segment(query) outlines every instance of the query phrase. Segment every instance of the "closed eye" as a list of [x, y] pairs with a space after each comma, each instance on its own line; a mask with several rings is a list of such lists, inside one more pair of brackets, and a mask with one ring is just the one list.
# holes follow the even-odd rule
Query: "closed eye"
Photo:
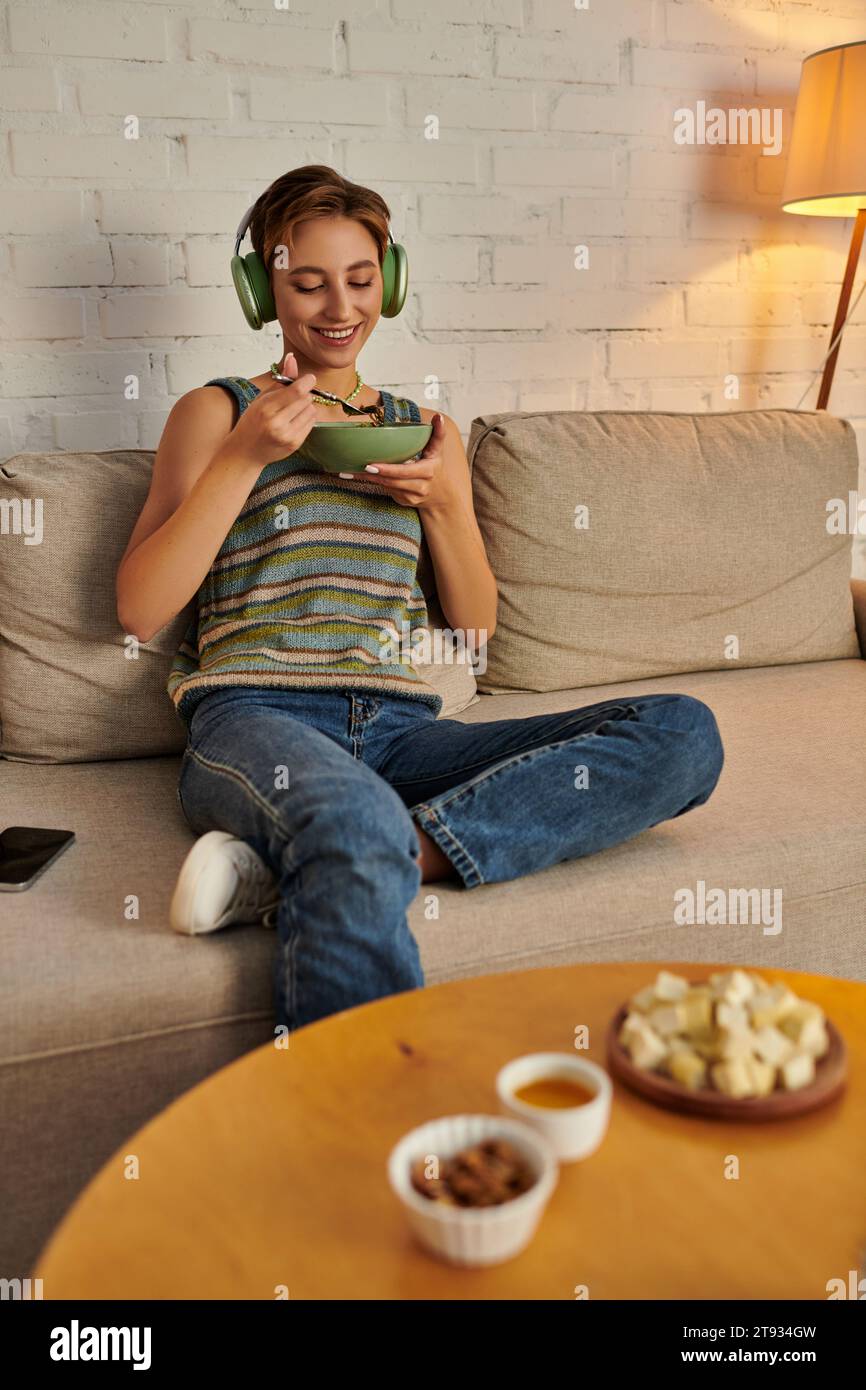
[[[307, 294], [317, 292], [324, 288], [324, 284], [319, 286], [309, 287], [296, 286], [295, 288], [302, 294]], [[374, 283], [372, 279], [367, 282], [350, 282], [352, 287], [361, 288], [365, 288], [369, 287]]]

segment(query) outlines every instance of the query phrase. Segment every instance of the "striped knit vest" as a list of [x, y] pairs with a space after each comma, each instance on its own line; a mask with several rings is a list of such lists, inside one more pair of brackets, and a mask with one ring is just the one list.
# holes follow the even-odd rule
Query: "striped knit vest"
[[[364, 474], [345, 479], [321, 469], [301, 451], [265, 467], [231, 528], [196, 596], [197, 611], [173, 660], [166, 688], [180, 716], [189, 724], [196, 703], [212, 690], [235, 686], [307, 690], [341, 689], [408, 697], [441, 709], [442, 697], [418, 675], [411, 661], [413, 636], [427, 625], [426, 601], [416, 576], [422, 529], [417, 509], [401, 505]], [[385, 421], [422, 420], [416, 403], [381, 390]], [[241, 413], [260, 391], [244, 377], [224, 377], [205, 384], [226, 386], [236, 398]]]

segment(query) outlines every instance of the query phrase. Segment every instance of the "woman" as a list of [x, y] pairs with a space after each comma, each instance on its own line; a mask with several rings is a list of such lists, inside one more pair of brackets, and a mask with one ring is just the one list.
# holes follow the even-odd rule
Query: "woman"
[[[416, 570], [422, 532], [432, 557], [440, 605], [453, 632], [494, 634], [498, 593], [474, 513], [467, 458], [453, 420], [362, 382], [355, 362], [381, 314], [389, 211], [381, 197], [324, 166], [308, 166], [279, 177], [254, 204], [249, 230], [283, 335], [282, 373], [295, 381], [287, 387], [264, 370], [249, 378], [217, 378], [177, 400], [156, 453], [151, 489], [117, 574], [118, 615], [124, 630], [148, 642], [195, 596], [197, 615], [175, 659], [167, 688], [189, 731], [177, 795], [197, 841], [181, 870], [170, 913], [175, 929], [196, 933], [270, 916], [278, 930], [275, 990], [277, 1019], [290, 1030], [351, 1005], [424, 984], [418, 949], [405, 915], [422, 882], [453, 877], [465, 887], [511, 879], [615, 844], [706, 801], [718, 781], [724, 754], [712, 711], [690, 696], [662, 694], [607, 701], [568, 712], [480, 724], [437, 719], [442, 698], [418, 676], [409, 653], [382, 644], [385, 634], [422, 630], [427, 614]], [[380, 406], [386, 418], [430, 421], [432, 438], [417, 459], [356, 474], [325, 474], [302, 451], [312, 425], [346, 417], [310, 393], [314, 385], [363, 407]]]

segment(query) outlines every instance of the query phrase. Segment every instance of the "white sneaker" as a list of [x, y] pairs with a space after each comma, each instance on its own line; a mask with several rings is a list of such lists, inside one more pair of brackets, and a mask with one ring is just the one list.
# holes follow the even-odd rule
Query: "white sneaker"
[[170, 925], [176, 932], [193, 935], [211, 932], [233, 923], [260, 923], [273, 928], [279, 897], [276, 880], [268, 867], [248, 843], [225, 832], [215, 830], [206, 833], [197, 840], [182, 865], [170, 905]]

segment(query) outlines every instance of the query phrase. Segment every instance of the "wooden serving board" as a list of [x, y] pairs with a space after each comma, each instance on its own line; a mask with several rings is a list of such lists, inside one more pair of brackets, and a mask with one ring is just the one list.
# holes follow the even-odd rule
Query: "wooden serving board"
[[731, 1121], [764, 1121], [789, 1118], [810, 1112], [833, 1101], [845, 1089], [847, 1074], [847, 1049], [842, 1035], [830, 1020], [825, 1020], [830, 1043], [827, 1053], [816, 1062], [815, 1080], [809, 1085], [793, 1091], [778, 1089], [766, 1097], [733, 1098], [711, 1089], [692, 1090], [662, 1074], [635, 1066], [619, 1039], [619, 1031], [630, 1007], [626, 1002], [612, 1019], [607, 1036], [607, 1056], [611, 1073], [631, 1089], [657, 1105], [684, 1113]]

